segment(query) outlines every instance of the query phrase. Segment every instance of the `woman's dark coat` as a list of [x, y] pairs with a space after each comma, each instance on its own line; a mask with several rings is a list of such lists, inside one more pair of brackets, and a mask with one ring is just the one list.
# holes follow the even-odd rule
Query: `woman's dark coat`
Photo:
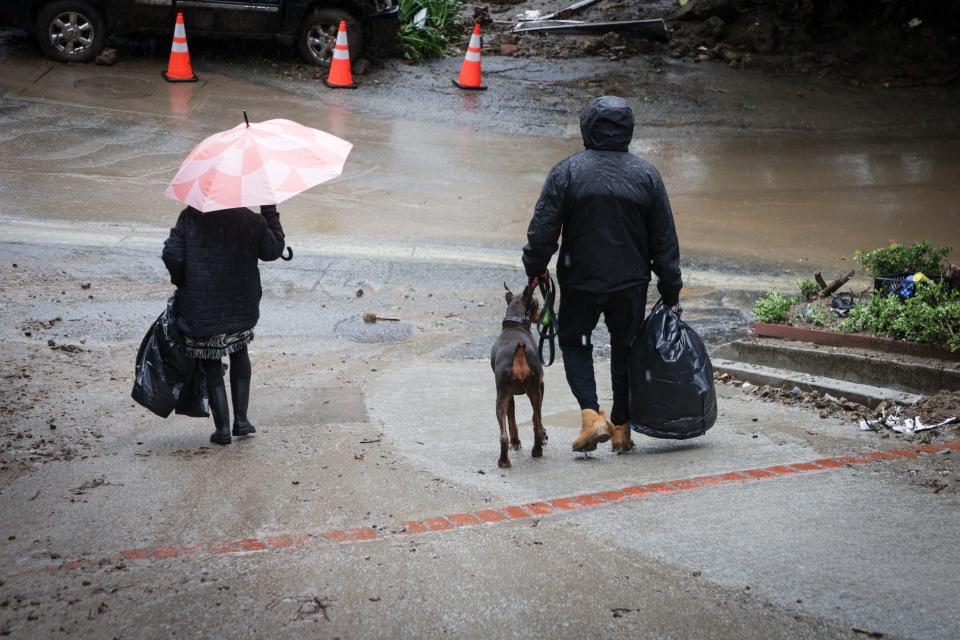
[[651, 164], [629, 153], [628, 146], [633, 134], [634, 118], [628, 103], [621, 98], [606, 96], [594, 100], [582, 114], [580, 123], [585, 150], [564, 159], [552, 169], [545, 182], [528, 229], [528, 242], [523, 251], [523, 262], [530, 277], [544, 273], [563, 236], [556, 273], [561, 287], [597, 294], [606, 294], [646, 284], [651, 280], [651, 270], [657, 274], [660, 294], [668, 307], [676, 304], [682, 287], [678, 242], [671, 208], [661, 176]]
[[262, 293], [258, 260], [274, 261], [282, 254], [285, 238], [276, 207], [261, 207], [261, 215], [246, 208], [240, 208], [202, 213], [189, 206], [183, 210], [164, 245], [162, 258], [170, 274], [172, 283], [177, 286], [177, 325], [187, 336], [204, 337], [253, 329], [259, 318], [259, 303]]

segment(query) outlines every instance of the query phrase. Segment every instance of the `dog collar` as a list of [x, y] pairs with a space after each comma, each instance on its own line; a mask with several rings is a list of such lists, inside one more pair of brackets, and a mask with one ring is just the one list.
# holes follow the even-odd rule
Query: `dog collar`
[[514, 322], [524, 324], [529, 324], [529, 320], [526, 316], [508, 315], [504, 317], [502, 322], [506, 323], [507, 322]]

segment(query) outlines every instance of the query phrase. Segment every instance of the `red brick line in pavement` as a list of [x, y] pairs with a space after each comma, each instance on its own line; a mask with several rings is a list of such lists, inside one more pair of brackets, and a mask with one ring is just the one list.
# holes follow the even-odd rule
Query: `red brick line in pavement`
[[[160, 560], [198, 555], [236, 555], [325, 544], [345, 544], [401, 537], [554, 515], [569, 511], [594, 508], [629, 501], [653, 498], [659, 495], [701, 490], [714, 487], [773, 479], [845, 468], [849, 465], [861, 465], [951, 451], [960, 451], [960, 440], [953, 440], [937, 445], [912, 445], [885, 451], [868, 451], [859, 456], [850, 455], [797, 463], [772, 466], [627, 487], [620, 489], [533, 502], [521, 505], [512, 505], [404, 522], [397, 526], [380, 528], [362, 527], [329, 530], [320, 532], [252, 537], [237, 540], [194, 545], [123, 549], [114, 560], [139, 561]], [[83, 567], [83, 560], [71, 561], [38, 569], [28, 569], [22, 573], [48, 572]]]

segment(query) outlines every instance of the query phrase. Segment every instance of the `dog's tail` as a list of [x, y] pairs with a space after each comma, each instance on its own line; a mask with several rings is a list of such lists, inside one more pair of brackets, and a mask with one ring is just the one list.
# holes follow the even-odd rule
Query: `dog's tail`
[[514, 381], [526, 381], [532, 374], [527, 358], [526, 351], [526, 345], [522, 342], [517, 344], [514, 355], [512, 366], [512, 377]]

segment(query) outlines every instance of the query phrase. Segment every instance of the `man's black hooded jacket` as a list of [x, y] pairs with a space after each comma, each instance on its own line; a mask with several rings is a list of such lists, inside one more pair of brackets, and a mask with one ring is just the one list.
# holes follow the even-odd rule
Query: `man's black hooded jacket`
[[658, 275], [658, 289], [666, 305], [673, 306], [678, 302], [682, 282], [679, 264], [679, 250], [672, 212], [660, 174], [653, 165], [627, 152], [634, 126], [633, 113], [626, 101], [618, 97], [604, 96], [594, 100], [581, 115], [581, 129], [585, 150], [563, 160], [552, 169], [545, 182], [528, 229], [528, 242], [523, 251], [523, 261], [528, 277], [544, 273], [562, 235], [557, 273], [561, 289], [571, 289], [597, 294], [606, 294], [649, 283], [652, 271]]

